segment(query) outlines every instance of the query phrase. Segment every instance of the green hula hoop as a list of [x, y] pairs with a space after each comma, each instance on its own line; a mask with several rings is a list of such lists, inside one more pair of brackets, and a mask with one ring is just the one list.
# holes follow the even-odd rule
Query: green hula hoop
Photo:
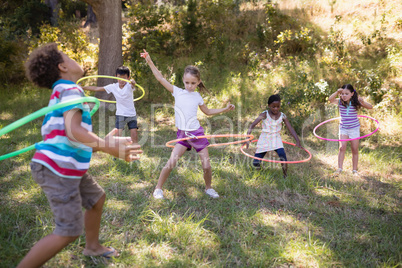
[[[56, 104], [51, 106], [45, 107], [16, 121], [1, 129], [0, 130], [0, 137], [21, 126], [48, 113], [52, 111], [72, 105], [85, 102], [94, 102], [95, 104], [94, 108], [91, 110], [90, 115], [92, 116], [98, 109], [100, 104], [98, 99], [94, 97], [83, 97]], [[17, 151], [0, 156], [0, 161], [9, 158], [23, 153], [31, 150], [35, 148], [35, 144], [32, 145]], [[44, 141], [38, 142], [40, 143]]]
[[[91, 75], [93, 76], [88, 76], [80, 78], [76, 83], [77, 84], [86, 79], [95, 78], [109, 78], [124, 81], [128, 83], [131, 83], [131, 81], [126, 79], [114, 76], [100, 75]], [[145, 92], [143, 88], [143, 87], [136, 83], [135, 85], [142, 90], [142, 94], [140, 97], [133, 99], [133, 101], [137, 101], [144, 97], [145, 96]], [[116, 101], [107, 100], [101, 99], [99, 99], [100, 101], [110, 103], [116, 103]]]

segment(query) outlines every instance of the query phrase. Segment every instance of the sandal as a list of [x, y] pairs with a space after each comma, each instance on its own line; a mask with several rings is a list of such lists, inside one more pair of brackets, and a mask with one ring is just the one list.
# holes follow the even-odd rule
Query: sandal
[[94, 257], [103, 257], [107, 259], [109, 259], [113, 257], [118, 257], [119, 255], [119, 253], [112, 247], [108, 247], [109, 250], [110, 248], [110, 250], [98, 255], [86, 255], [84, 254], [85, 256]]

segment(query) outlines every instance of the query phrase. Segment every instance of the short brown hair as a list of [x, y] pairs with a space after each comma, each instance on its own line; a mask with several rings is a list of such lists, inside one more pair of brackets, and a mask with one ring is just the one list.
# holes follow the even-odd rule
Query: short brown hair
[[47, 88], [51, 89], [54, 82], [60, 79], [60, 71], [58, 65], [63, 62], [62, 55], [58, 49], [56, 43], [49, 43], [38, 48], [33, 51], [30, 55], [25, 65], [26, 69], [26, 74], [29, 80], [38, 86]]

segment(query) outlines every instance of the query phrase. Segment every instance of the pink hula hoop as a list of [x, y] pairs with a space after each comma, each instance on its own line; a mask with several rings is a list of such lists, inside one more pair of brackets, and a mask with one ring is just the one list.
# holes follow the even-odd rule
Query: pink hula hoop
[[[267, 162], [280, 163], [293, 164], [305, 162], [309, 161], [312, 157], [312, 155], [307, 149], [303, 148], [309, 155], [310, 156], [306, 159], [294, 161], [286, 161], [272, 160], [260, 158], [253, 156], [247, 153], [243, 150], [243, 147], [247, 144], [243, 144], [240, 149], [243, 154], [251, 158]], [[295, 144], [284, 141], [283, 142], [283, 143], [295, 146]], [[254, 142], [258, 141], [257, 138], [256, 140], [250, 141], [253, 142]]]
[[314, 128], [313, 133], [316, 137], [323, 140], [332, 141], [349, 141], [361, 139], [372, 135], [379, 130], [380, 126], [380, 125], [379, 121], [369, 116], [359, 115], [357, 117], [368, 118], [376, 122], [377, 124], [377, 128], [372, 132], [366, 135], [359, 137], [351, 139], [330, 139], [321, 137], [316, 134], [316, 130], [322, 125], [331, 121], [336, 120], [341, 118], [342, 117], [333, 118], [325, 121], [319, 124]]
[[237, 134], [220, 134], [218, 135], [208, 135], [196, 136], [196, 138], [192, 137], [188, 137], [172, 140], [166, 143], [165, 146], [169, 147], [174, 148], [174, 146], [170, 144], [172, 143], [193, 139], [204, 138], [211, 139], [209, 138], [225, 137], [229, 138], [230, 137], [240, 137], [244, 138], [246, 137], [248, 139], [231, 142], [225, 143], [211, 144], [207, 146], [210, 147], [214, 147], [242, 143], [252, 140], [254, 137], [253, 135]]

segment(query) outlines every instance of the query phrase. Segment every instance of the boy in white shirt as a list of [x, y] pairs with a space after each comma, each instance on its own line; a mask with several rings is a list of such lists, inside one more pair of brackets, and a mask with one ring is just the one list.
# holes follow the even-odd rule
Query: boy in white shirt
[[[116, 135], [121, 136], [123, 130], [125, 125], [127, 124], [130, 131], [130, 135], [133, 143], [134, 144], [138, 143], [137, 128], [138, 130], [136, 111], [134, 105], [133, 96], [133, 92], [135, 89], [135, 81], [131, 79], [131, 83], [126, 82], [119, 79], [117, 83], [110, 84], [103, 87], [89, 86], [81, 87], [85, 90], [94, 91], [105, 91], [109, 94], [112, 93], [116, 100], [116, 114], [115, 129], [119, 130]], [[122, 66], [117, 68], [116, 73], [116, 77], [122, 78], [128, 80], [130, 79], [130, 69], [124, 66]]]

